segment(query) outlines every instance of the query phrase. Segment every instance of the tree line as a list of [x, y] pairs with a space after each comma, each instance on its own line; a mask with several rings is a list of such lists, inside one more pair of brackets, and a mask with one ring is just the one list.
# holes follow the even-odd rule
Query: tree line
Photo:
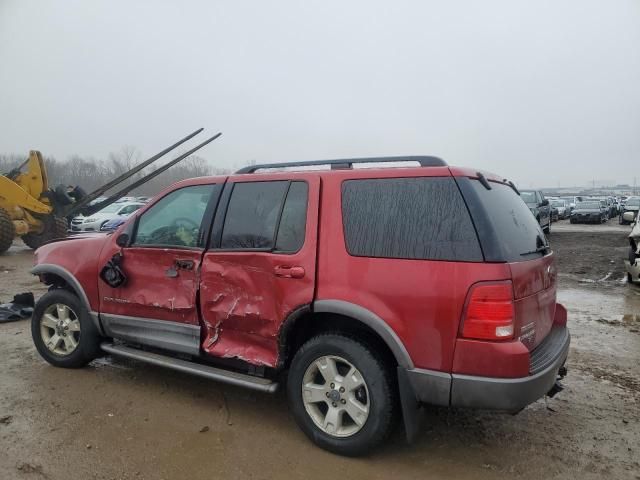
[[[130, 170], [136, 165], [145, 160], [135, 147], [126, 146], [115, 152], [109, 153], [106, 159], [99, 159], [74, 155], [64, 160], [59, 160], [52, 156], [45, 156], [44, 160], [48, 177], [49, 188], [54, 188], [59, 185], [66, 185], [78, 186], [90, 193], [118, 176]], [[148, 182], [133, 190], [128, 195], [136, 196], [141, 195], [151, 196], [175, 182], [188, 178], [213, 175], [222, 175], [230, 173], [229, 169], [213, 167], [202, 157], [192, 155], [167, 170]], [[27, 159], [27, 155], [7, 154], [0, 154], [0, 174], [5, 174], [19, 166]], [[160, 159], [113, 189], [114, 191], [132, 183], [155, 170], [171, 159], [177, 157], [180, 153], [175, 151], [172, 157]]]

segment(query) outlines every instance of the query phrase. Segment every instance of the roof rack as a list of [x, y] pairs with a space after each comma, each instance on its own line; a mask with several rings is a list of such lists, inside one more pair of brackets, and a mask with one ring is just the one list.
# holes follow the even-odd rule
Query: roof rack
[[428, 167], [447, 166], [446, 161], [434, 156], [394, 156], [392, 157], [376, 157], [348, 159], [326, 160], [307, 161], [253, 165], [245, 167], [234, 173], [239, 174], [247, 174], [254, 173], [258, 170], [275, 169], [296, 167], [321, 166], [325, 165], [330, 166], [331, 170], [337, 170], [352, 169], [354, 164], [377, 163], [410, 162], [416, 162], [422, 167]]

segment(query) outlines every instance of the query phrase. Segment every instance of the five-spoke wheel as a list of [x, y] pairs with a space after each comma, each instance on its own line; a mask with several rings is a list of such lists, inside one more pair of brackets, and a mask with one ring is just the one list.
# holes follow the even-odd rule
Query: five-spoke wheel
[[48, 349], [55, 354], [64, 356], [72, 353], [77, 347], [79, 343], [81, 330], [80, 322], [77, 315], [69, 306], [59, 303], [55, 303], [46, 308], [40, 320], [40, 333], [45, 344]]
[[31, 325], [32, 338], [39, 353], [49, 363], [56, 366], [70, 368], [82, 367], [95, 358], [100, 355], [100, 337], [97, 329], [84, 305], [76, 295], [69, 291], [61, 288], [51, 290], [40, 298], [36, 304], [32, 318]]
[[309, 339], [296, 353], [291, 363], [287, 384], [289, 401], [296, 421], [309, 438], [324, 449], [343, 455], [360, 455], [366, 453], [384, 440], [391, 430], [396, 410], [397, 400], [393, 370], [389, 368], [389, 362], [366, 342], [340, 333], [324, 333]]
[[366, 422], [369, 414], [369, 395], [366, 383], [360, 371], [346, 359], [336, 356], [322, 356], [309, 366], [304, 375], [302, 389], [302, 396], [306, 411], [318, 427], [326, 433], [341, 437], [349, 436], [358, 432]]

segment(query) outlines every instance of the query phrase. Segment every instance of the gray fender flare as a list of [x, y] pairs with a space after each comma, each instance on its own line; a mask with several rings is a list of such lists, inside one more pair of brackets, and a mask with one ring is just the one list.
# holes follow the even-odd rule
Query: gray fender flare
[[97, 312], [92, 311], [88, 298], [82, 286], [72, 273], [64, 268], [54, 264], [39, 264], [32, 268], [29, 272], [35, 275], [46, 274], [52, 274], [58, 276], [64, 280], [73, 290], [83, 304], [95, 326], [100, 334], [105, 335], [100, 325], [99, 316]]
[[355, 304], [341, 300], [316, 300], [313, 304], [313, 312], [332, 313], [339, 314], [353, 318], [365, 324], [377, 333], [390, 349], [399, 365], [405, 369], [413, 369], [414, 365], [403, 343], [395, 332], [384, 320], [374, 313], [365, 308]]

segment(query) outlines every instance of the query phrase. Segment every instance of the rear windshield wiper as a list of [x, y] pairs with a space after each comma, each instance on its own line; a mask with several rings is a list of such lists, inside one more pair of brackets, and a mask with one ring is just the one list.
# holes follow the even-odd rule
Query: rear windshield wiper
[[528, 252], [522, 253], [519, 255], [524, 256], [529, 255], [537, 253], [546, 253], [547, 249], [548, 251], [548, 246], [543, 245], [543, 246], [538, 247], [534, 250]]
[[539, 235], [536, 236], [536, 241], [537, 245], [536, 249], [528, 252], [522, 253], [519, 255], [524, 256], [529, 255], [537, 253], [546, 253], [549, 249], [549, 244], [547, 243], [545, 244], [543, 240]]

